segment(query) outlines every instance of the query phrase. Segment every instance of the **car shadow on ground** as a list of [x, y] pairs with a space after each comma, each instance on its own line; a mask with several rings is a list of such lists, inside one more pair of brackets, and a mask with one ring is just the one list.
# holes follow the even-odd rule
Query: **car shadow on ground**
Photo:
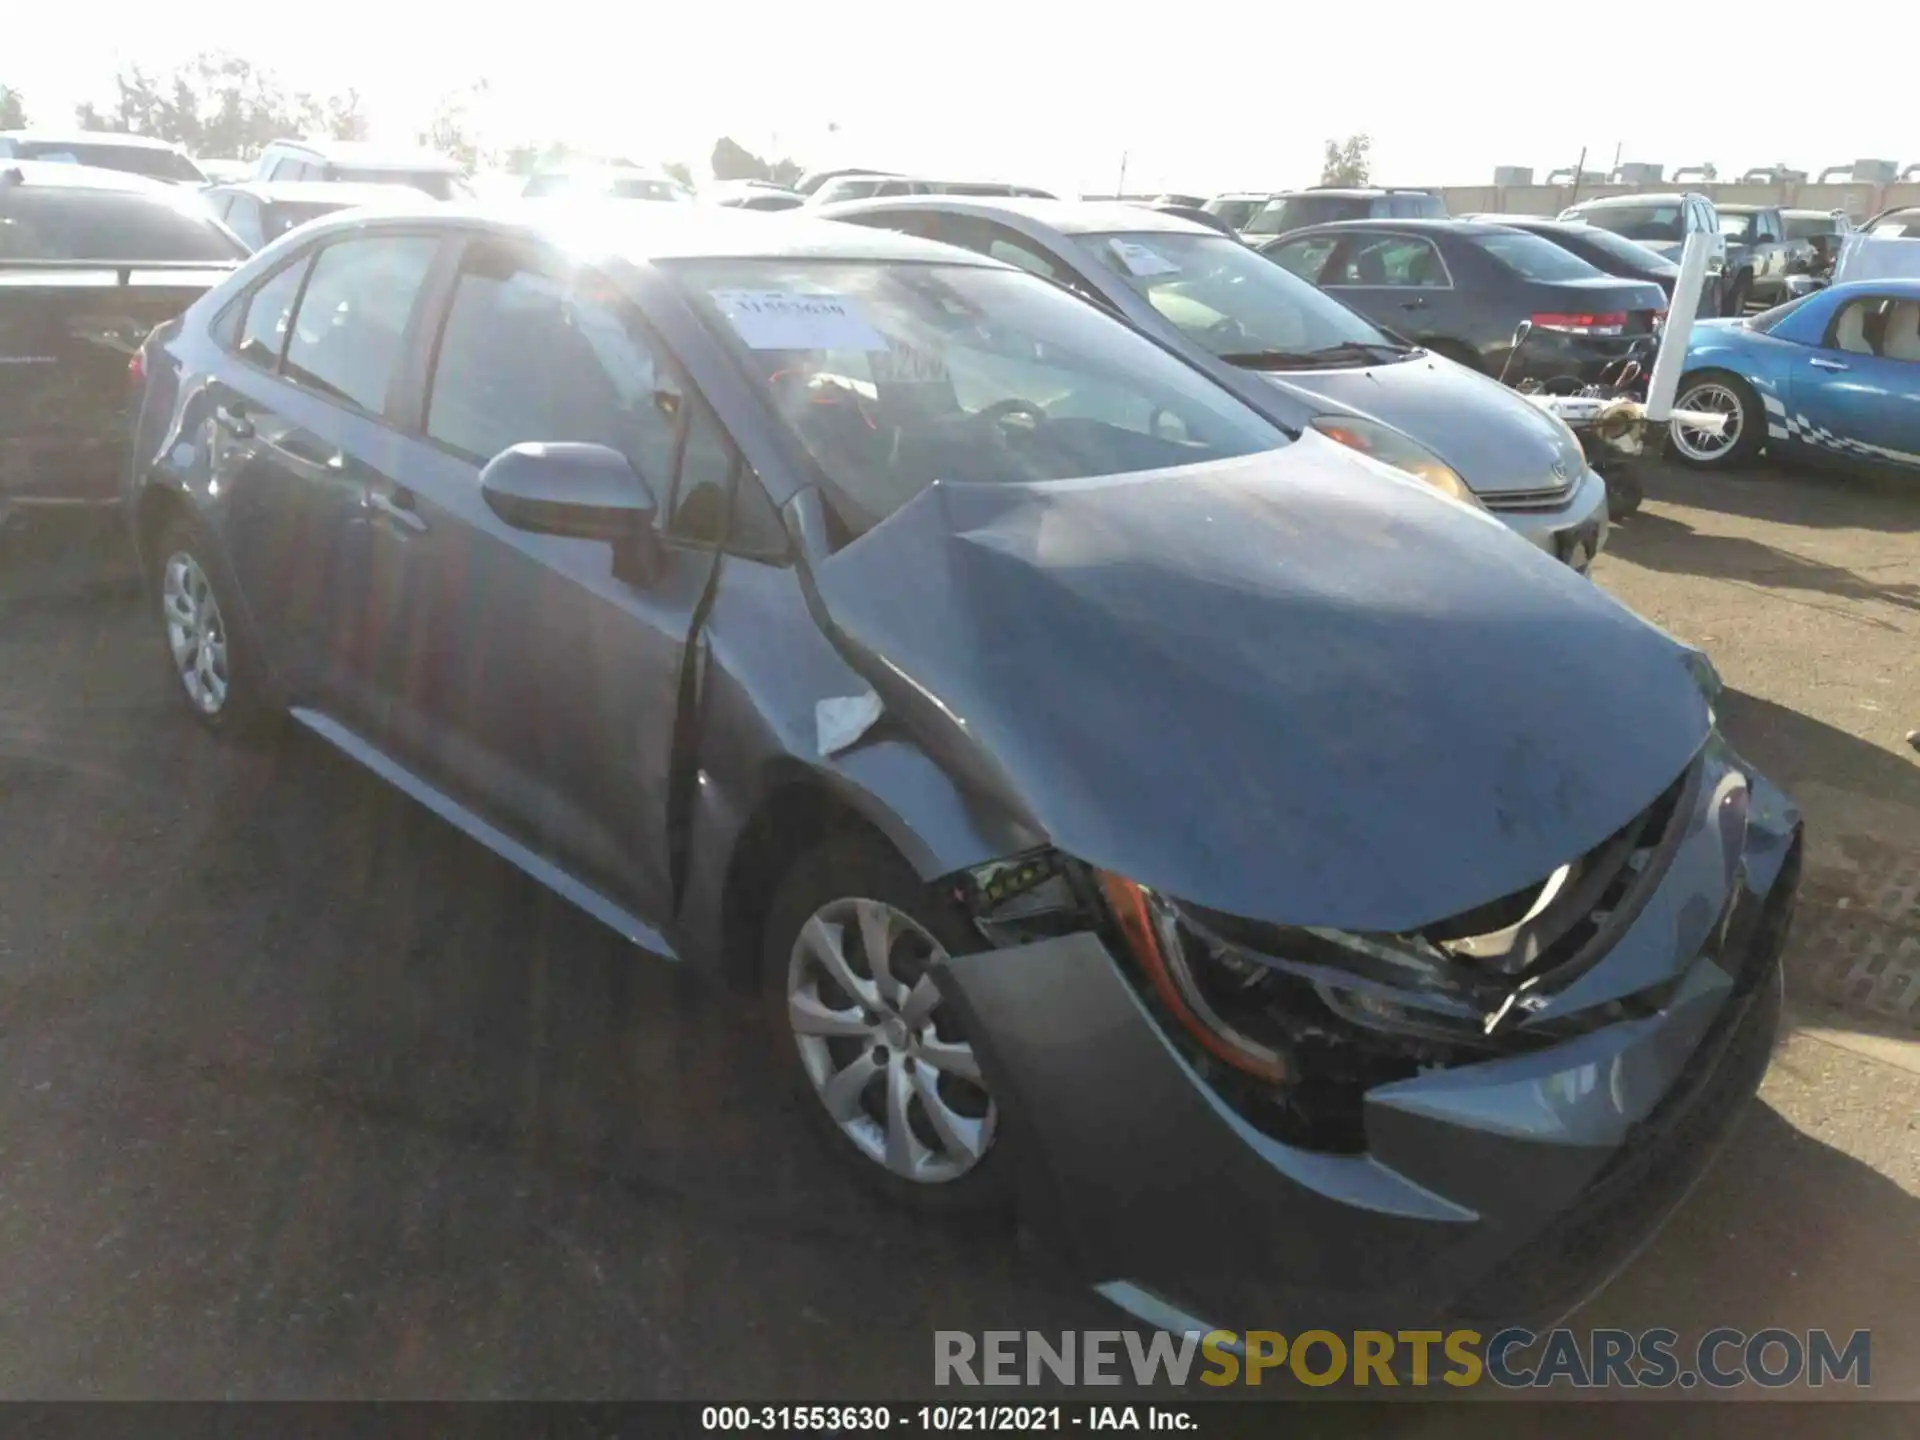
[[1920, 531], [1920, 486], [1911, 478], [1874, 472], [1854, 472], [1770, 456], [1758, 466], [1729, 472], [1697, 472], [1672, 463], [1656, 462], [1646, 465], [1643, 477], [1649, 499], [1768, 522], [1816, 528], [1858, 528], [1893, 533]]
[[[1610, 532], [1608, 552], [1648, 569], [1701, 576], [1776, 591], [1803, 591], [1851, 601], [1878, 602], [1920, 613], [1920, 585], [1906, 578], [1872, 579], [1841, 566], [1815, 560], [1748, 537], [1704, 533], [1670, 515], [1644, 509]], [[1890, 623], [1874, 616], [1855, 616], [1866, 623], [1890, 629]], [[1894, 573], [1898, 576], [1913, 575], [1913, 568], [1902, 566]]]
[[[1747, 759], [1791, 795], [1798, 785], [1810, 782], [1912, 807], [1920, 814], [1920, 764], [1909, 753], [1895, 753], [1804, 714], [1742, 690], [1727, 689], [1715, 704], [1720, 726]], [[1913, 846], [1920, 849], [1920, 832], [1911, 837]]]

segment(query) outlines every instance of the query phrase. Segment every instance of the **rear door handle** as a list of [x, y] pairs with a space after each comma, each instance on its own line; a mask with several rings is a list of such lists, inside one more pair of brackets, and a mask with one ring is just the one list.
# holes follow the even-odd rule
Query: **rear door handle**
[[401, 526], [415, 533], [424, 533], [428, 527], [426, 521], [415, 511], [412, 493], [402, 487], [397, 487], [391, 492], [379, 489], [370, 489], [365, 496], [367, 505]]
[[228, 406], [217, 406], [214, 412], [215, 421], [219, 426], [238, 438], [244, 439], [252, 437], [255, 433], [255, 428], [252, 422], [236, 410]]
[[1850, 367], [1845, 363], [1816, 357], [1810, 359], [1809, 363], [1812, 367], [1827, 371], [1838, 372], [1848, 371]]
[[1426, 301], [1422, 296], [1401, 302], [1401, 308], [1407, 310], [1426, 309]]

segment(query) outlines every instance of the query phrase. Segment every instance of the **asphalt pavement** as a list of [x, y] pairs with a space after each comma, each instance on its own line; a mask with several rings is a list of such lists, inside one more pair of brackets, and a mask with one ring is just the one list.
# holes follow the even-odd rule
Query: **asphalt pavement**
[[[822, 1159], [775, 1085], [761, 1036], [741, 1002], [649, 961], [315, 741], [242, 751], [214, 742], [177, 711], [140, 605], [68, 547], [9, 543], [0, 552], [0, 1265], [0, 1397], [894, 1397], [931, 1394], [933, 1329], [1056, 1331], [1126, 1324], [1004, 1233], [948, 1234], [879, 1209]], [[1794, 475], [1728, 481], [1662, 474], [1597, 568], [1598, 583], [1715, 657], [1726, 679], [1725, 726], [1805, 807], [1813, 824], [1806, 908], [1786, 962], [1795, 1020], [1749, 1119], [1674, 1222], [1580, 1324], [1873, 1329], [1873, 1393], [1920, 1398], [1920, 1016], [1899, 976], [1916, 907], [1903, 888], [1920, 864], [1920, 767], [1900, 739], [1920, 718], [1920, 495]]]

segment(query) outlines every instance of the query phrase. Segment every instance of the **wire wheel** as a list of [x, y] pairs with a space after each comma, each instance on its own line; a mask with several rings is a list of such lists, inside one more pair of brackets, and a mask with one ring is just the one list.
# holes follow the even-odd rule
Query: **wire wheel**
[[1710, 431], [1685, 425], [1675, 419], [1670, 426], [1670, 438], [1675, 449], [1685, 458], [1699, 464], [1711, 464], [1723, 461], [1735, 453], [1744, 434], [1747, 423], [1746, 407], [1742, 399], [1729, 385], [1715, 379], [1694, 384], [1681, 394], [1675, 404], [1675, 409], [1715, 413], [1727, 416], [1723, 431], [1717, 435]]

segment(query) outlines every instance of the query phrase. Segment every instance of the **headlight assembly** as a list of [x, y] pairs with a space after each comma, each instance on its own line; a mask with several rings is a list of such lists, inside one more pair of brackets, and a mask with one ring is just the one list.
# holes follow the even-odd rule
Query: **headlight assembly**
[[1368, 457], [1418, 478], [1440, 493], [1478, 509], [1485, 508], [1458, 473], [1427, 448], [1400, 432], [1380, 423], [1357, 417], [1324, 415], [1315, 418], [1310, 424], [1319, 433]]

